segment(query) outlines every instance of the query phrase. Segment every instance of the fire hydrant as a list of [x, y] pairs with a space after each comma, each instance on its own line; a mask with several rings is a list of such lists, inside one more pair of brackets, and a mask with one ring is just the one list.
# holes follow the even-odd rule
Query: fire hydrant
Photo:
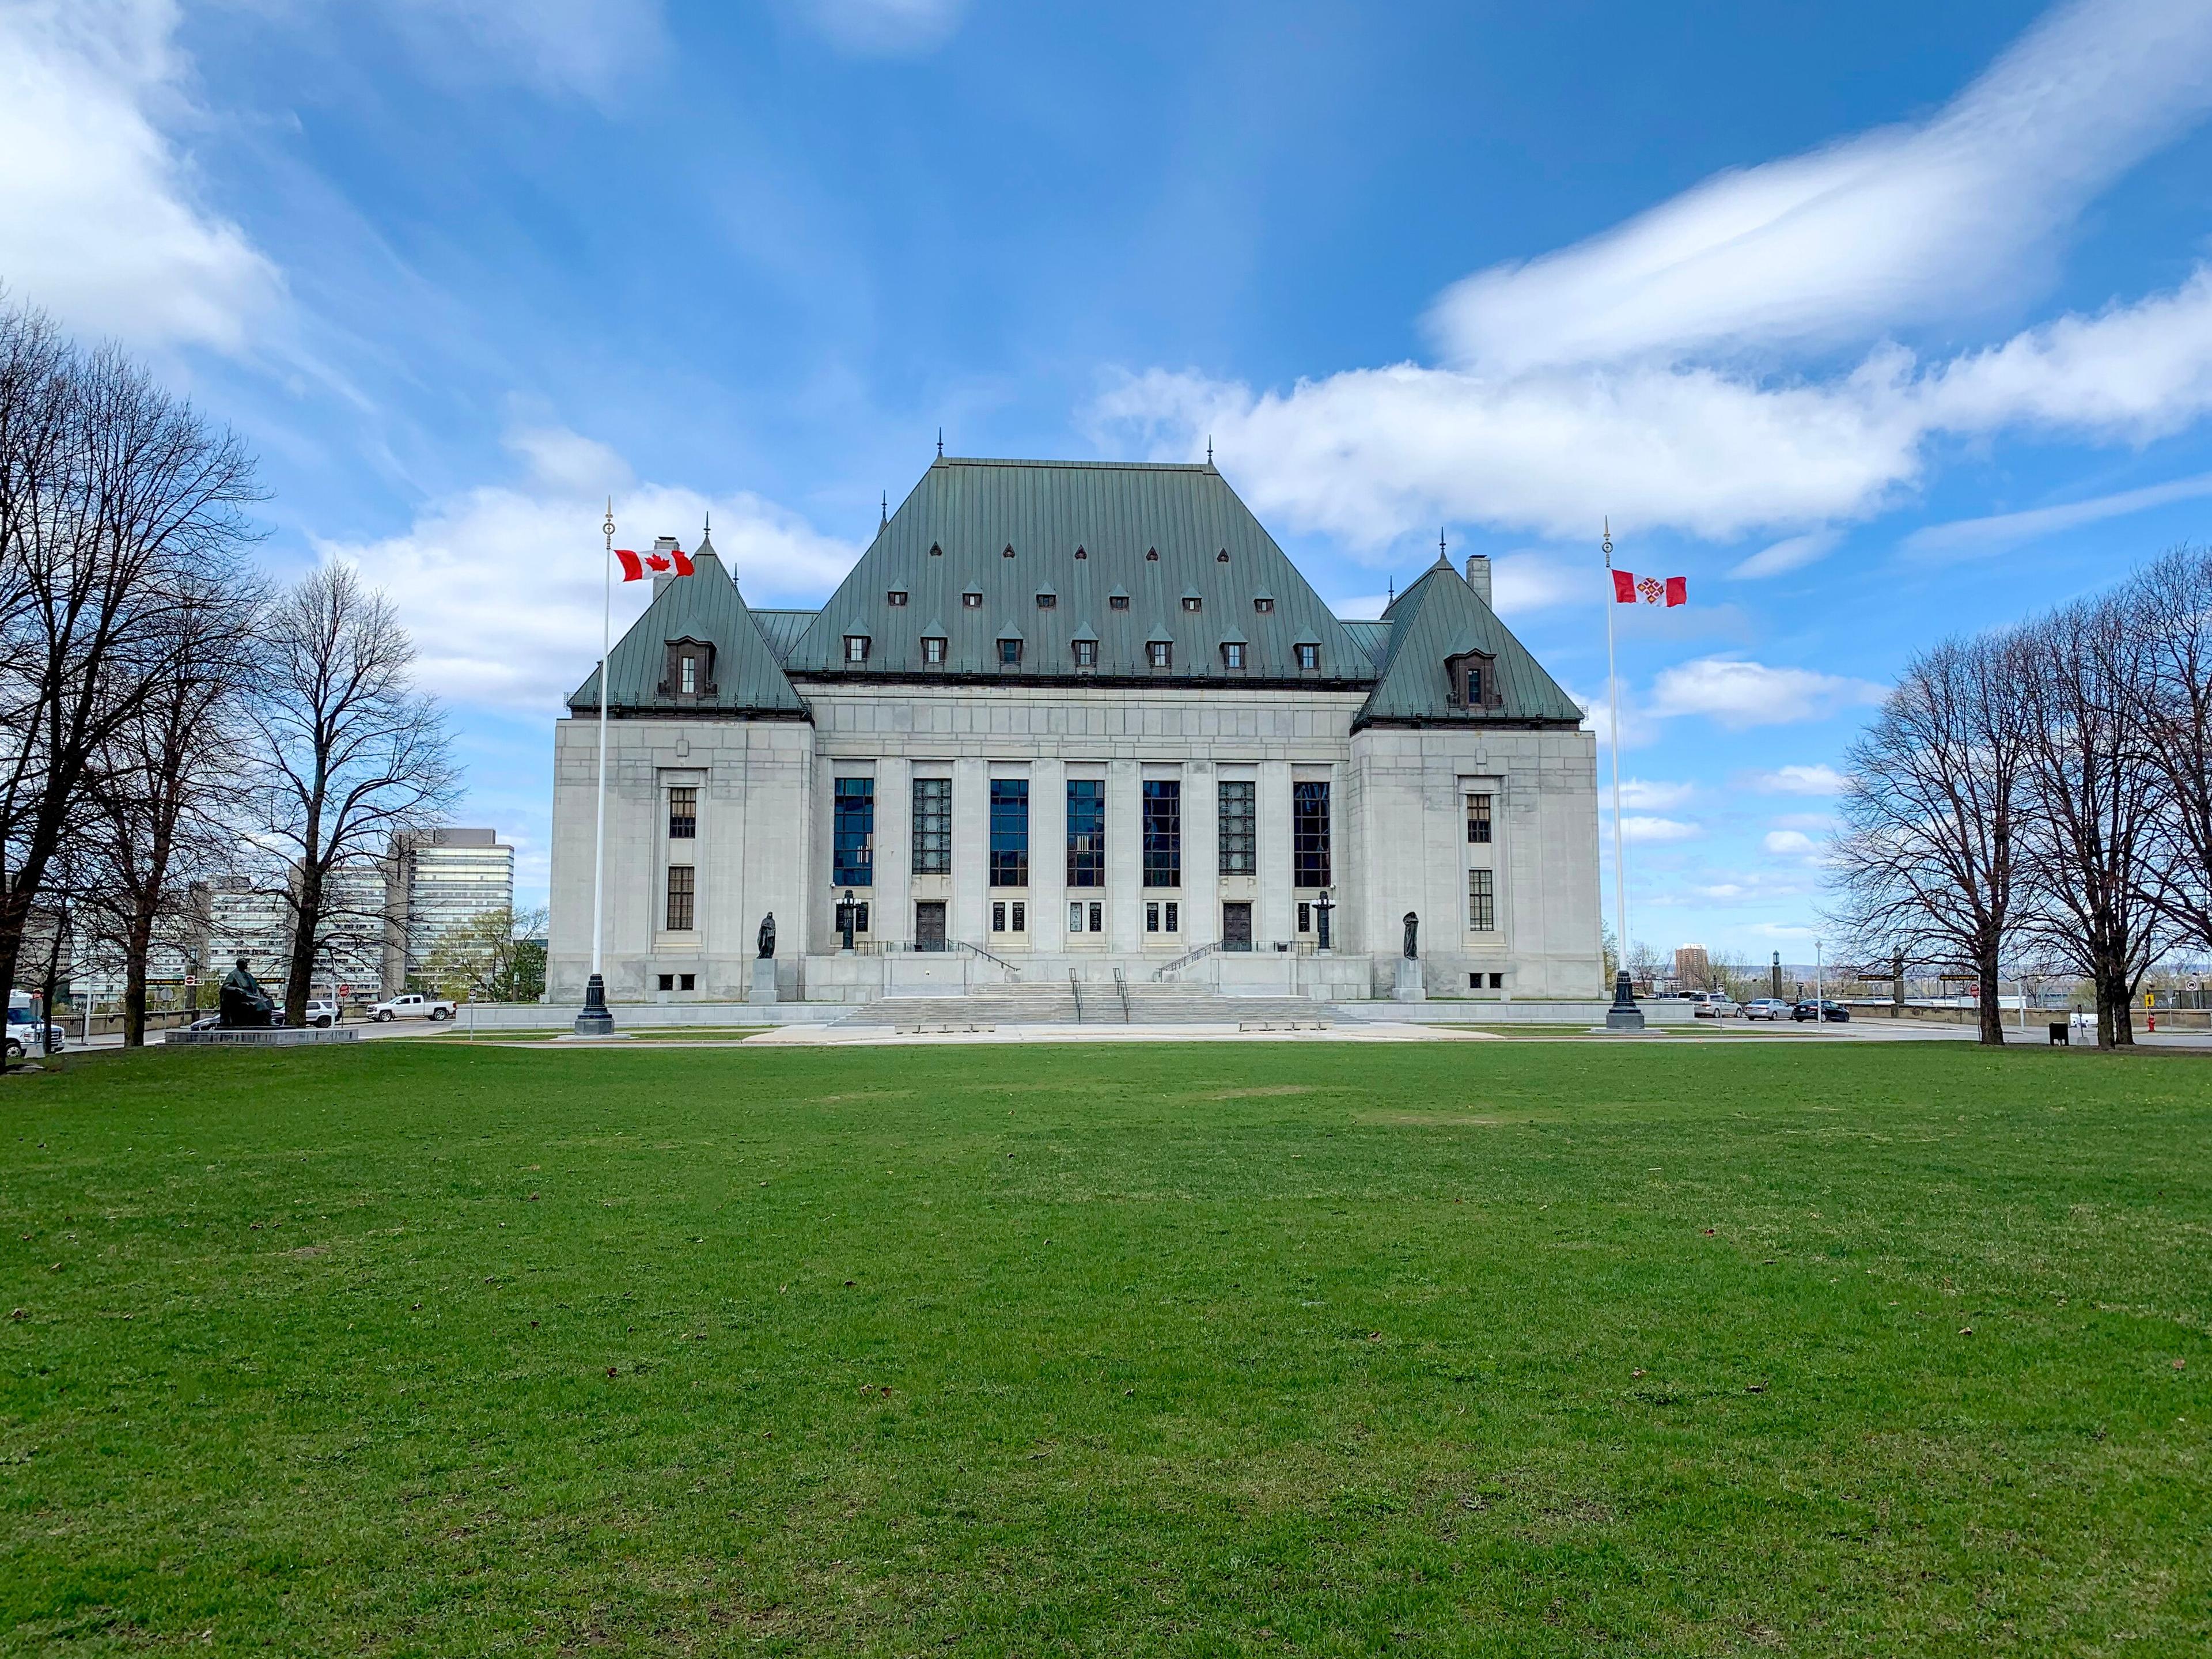
[[2155, 1015], [2154, 1011], [2147, 1011], [2147, 1032], [2154, 1034], [2156, 1030]]

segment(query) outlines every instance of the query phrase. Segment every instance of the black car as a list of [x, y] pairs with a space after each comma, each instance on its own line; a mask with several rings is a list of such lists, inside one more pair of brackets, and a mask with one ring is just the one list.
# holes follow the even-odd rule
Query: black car
[[1848, 1009], [1832, 1000], [1808, 999], [1798, 1002], [1791, 1012], [1792, 1021], [1824, 1020], [1847, 1024], [1850, 1018]]

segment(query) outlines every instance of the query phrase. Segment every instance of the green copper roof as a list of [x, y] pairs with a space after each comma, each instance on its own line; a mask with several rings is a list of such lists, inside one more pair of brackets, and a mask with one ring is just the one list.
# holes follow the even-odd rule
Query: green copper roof
[[[1369, 682], [1375, 671], [1370, 652], [1347, 632], [1212, 465], [940, 459], [933, 464], [783, 659], [792, 674], [856, 678], [951, 676], [1075, 680], [1074, 642], [1087, 633], [1097, 637], [1095, 678], [1202, 682]], [[925, 667], [921, 640], [933, 626], [948, 641], [943, 668]], [[1244, 669], [1230, 671], [1219, 647], [1233, 638], [1244, 643]], [[1170, 670], [1152, 670], [1146, 645], [1158, 640], [1171, 645]], [[1318, 669], [1302, 673], [1294, 647], [1303, 641], [1318, 646]], [[866, 663], [848, 664], [845, 639], [858, 635], [868, 640]], [[1001, 665], [1000, 640], [1020, 640], [1019, 663]], [[1273, 601], [1264, 612], [1254, 602], [1262, 593]]]
[[[795, 690], [708, 539], [703, 538], [693, 557], [694, 574], [671, 580], [612, 649], [608, 667], [613, 690], [609, 713], [808, 718], [807, 706]], [[687, 638], [714, 647], [708, 685], [692, 696], [681, 695], [668, 681], [669, 645]], [[571, 713], [596, 712], [599, 703], [597, 667], [568, 701]]]
[[[1376, 687], [1354, 722], [1354, 731], [1369, 725], [1520, 722], [1581, 723], [1583, 712], [1449, 564], [1441, 560], [1395, 600], [1385, 614], [1391, 633]], [[1494, 707], [1468, 708], [1453, 703], [1447, 659], [1472, 651], [1487, 654], [1497, 678], [1498, 702]]]

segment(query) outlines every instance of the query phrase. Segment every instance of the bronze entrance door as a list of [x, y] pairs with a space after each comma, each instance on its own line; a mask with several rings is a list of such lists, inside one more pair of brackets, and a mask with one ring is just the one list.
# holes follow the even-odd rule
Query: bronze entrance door
[[1252, 950], [1251, 904], [1248, 902], [1224, 902], [1221, 950], [1248, 952]]
[[928, 951], [944, 951], [946, 947], [946, 903], [942, 901], [922, 901], [916, 903], [915, 942], [916, 950]]

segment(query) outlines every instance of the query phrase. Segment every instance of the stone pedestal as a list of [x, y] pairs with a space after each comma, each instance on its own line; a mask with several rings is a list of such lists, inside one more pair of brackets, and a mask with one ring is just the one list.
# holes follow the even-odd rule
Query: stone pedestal
[[1426, 1000], [1422, 966], [1418, 960], [1401, 957], [1397, 961], [1394, 1000], [1402, 1002], [1422, 1002]]
[[753, 1005], [774, 1005], [779, 1001], [775, 962], [772, 958], [757, 957], [753, 963], [750, 985], [747, 999], [748, 1003]]
[[1643, 1031], [1645, 1028], [1644, 1016], [1635, 1002], [1631, 978], [1626, 970], [1617, 973], [1614, 1000], [1607, 1012], [1606, 1028], [1608, 1031]]
[[590, 1038], [602, 1038], [613, 1035], [614, 1024], [611, 1014], [606, 1005], [603, 976], [594, 972], [587, 980], [585, 1005], [575, 1017], [574, 1032], [575, 1036]]

